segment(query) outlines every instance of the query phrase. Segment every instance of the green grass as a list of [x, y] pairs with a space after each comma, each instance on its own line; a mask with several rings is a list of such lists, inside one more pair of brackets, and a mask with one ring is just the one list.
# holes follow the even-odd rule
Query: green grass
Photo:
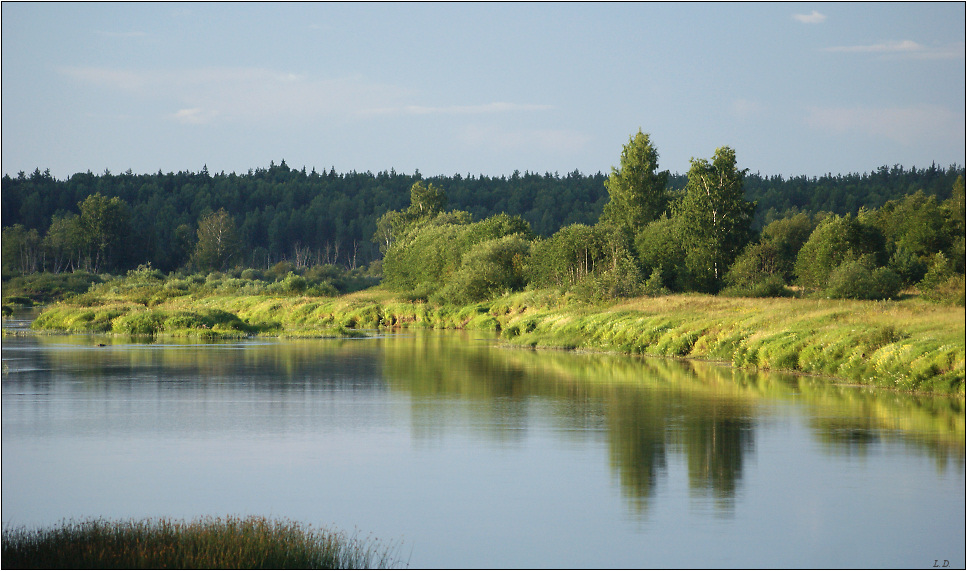
[[230, 568], [241, 569], [339, 569], [388, 568], [401, 566], [392, 549], [379, 546], [376, 540], [362, 541], [344, 534], [288, 521], [251, 517], [204, 518], [188, 522], [165, 519], [132, 521], [89, 520], [78, 522], [66, 522], [54, 527], [34, 529], [19, 528], [3, 530], [2, 559], [4, 569], [56, 568], [93, 569], [150, 569], [169, 568], [192, 569]]
[[108, 282], [48, 308], [32, 323], [35, 330], [133, 335], [226, 338], [262, 335], [285, 337], [341, 337], [364, 334], [367, 329], [408, 327], [497, 330], [505, 342], [520, 346], [604, 351], [727, 362], [739, 368], [786, 371], [827, 376], [853, 383], [923, 393], [965, 394], [965, 308], [938, 304], [914, 298], [900, 301], [861, 301], [790, 298], [747, 298], [686, 294], [633, 298], [611, 303], [590, 304], [552, 290], [526, 291], [467, 306], [438, 305], [408, 298], [379, 287], [339, 296], [245, 294], [166, 287], [176, 280], [156, 281], [153, 292], [178, 290], [179, 296], [146, 295], [136, 279]]
[[741, 368], [797, 372], [830, 376], [858, 384], [929, 393], [964, 394], [965, 346], [964, 309], [912, 300], [889, 302], [833, 300], [728, 298], [702, 295], [676, 295], [628, 300], [606, 307], [552, 309], [531, 308], [504, 317], [501, 337], [512, 344], [534, 347], [579, 348], [661, 356], [724, 361]]

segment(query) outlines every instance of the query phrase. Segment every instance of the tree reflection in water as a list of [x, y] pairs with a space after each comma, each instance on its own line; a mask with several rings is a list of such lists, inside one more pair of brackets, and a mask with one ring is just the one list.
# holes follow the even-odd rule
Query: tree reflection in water
[[97, 349], [88, 338], [37, 338], [36, 343], [59, 346], [59, 350], [36, 353], [34, 367], [48, 372], [42, 375], [18, 374], [21, 383], [51, 383], [50, 370], [80, 381], [96, 392], [109, 382], [118, 389], [118, 371], [138, 371], [153, 370], [166, 381], [208, 387], [224, 381], [257, 394], [299, 391], [392, 391], [409, 395], [413, 438], [440, 438], [457, 423], [499, 442], [518, 442], [529, 433], [538, 407], [548, 408], [557, 438], [583, 438], [596, 433], [607, 440], [611, 466], [632, 509], [645, 511], [662, 481], [668, 477], [670, 459], [680, 460], [687, 469], [689, 494], [710, 497], [718, 509], [729, 512], [742, 483], [743, 469], [755, 449], [756, 425], [766, 413], [761, 403], [787, 401], [814, 409], [809, 422], [817, 442], [831, 455], [865, 455], [878, 441], [896, 439], [928, 451], [941, 471], [951, 462], [965, 464], [963, 399], [927, 397], [833, 385], [829, 380], [742, 371], [712, 363], [638, 358], [615, 355], [500, 348], [486, 333], [412, 331], [368, 340], [302, 340], [187, 345], [174, 351], [169, 344], [137, 344], [118, 338]]

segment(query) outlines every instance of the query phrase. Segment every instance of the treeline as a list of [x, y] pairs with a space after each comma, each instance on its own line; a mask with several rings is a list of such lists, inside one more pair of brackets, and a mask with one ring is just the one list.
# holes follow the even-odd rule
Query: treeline
[[794, 290], [839, 298], [876, 299], [896, 298], [902, 289], [915, 285], [928, 297], [964, 303], [965, 205], [963, 176], [956, 177], [945, 201], [919, 190], [875, 209], [860, 208], [857, 214], [791, 212], [756, 232], [752, 223], [757, 204], [748, 200], [744, 187], [747, 172], [738, 168], [734, 149], [720, 147], [711, 159], [693, 159], [682, 191], [670, 188], [668, 171], [658, 171], [658, 153], [648, 135], [639, 131], [623, 149], [619, 165], [604, 182], [609, 197], [596, 224], [571, 223], [545, 239], [535, 235], [524, 218], [500, 214], [475, 222], [467, 211], [445, 210], [446, 194], [439, 186], [416, 183], [411, 187], [411, 204], [405, 211], [390, 211], [379, 220], [377, 237], [385, 252], [383, 271], [385, 285], [410, 297], [444, 303], [467, 304], [528, 287], [557, 289], [591, 300], [692, 291], [747, 296], [791, 296]]
[[[283, 260], [304, 264], [364, 265], [379, 257], [379, 249], [372, 241], [378, 218], [387, 211], [405, 207], [412, 184], [423, 179], [419, 171], [411, 175], [394, 172], [340, 174], [291, 169], [283, 162], [241, 175], [184, 172], [152, 175], [79, 173], [62, 181], [36, 169], [30, 176], [2, 177], [2, 224], [5, 229], [17, 226], [28, 242], [29, 264], [23, 265], [19, 256], [4, 256], [5, 272], [58, 271], [80, 267], [120, 272], [147, 263], [166, 272], [188, 265], [197, 243], [199, 222], [222, 209], [232, 217], [244, 257], [236, 262], [246, 266], [266, 269]], [[447, 187], [451, 202], [481, 219], [503, 211], [519, 213], [540, 232], [552, 233], [564, 223], [595, 221], [606, 196], [602, 186], [604, 175], [583, 175], [576, 171], [565, 176], [514, 173], [511, 177], [460, 176], [428, 178]], [[98, 260], [87, 253], [72, 261], [54, 254], [70, 236], [61, 230], [73, 228], [74, 250], [100, 250], [100, 246], [75, 244], [83, 236], [84, 202], [94, 195], [118, 200], [124, 205], [118, 237], [107, 259]]]
[[[321, 265], [362, 266], [381, 258], [377, 222], [385, 213], [405, 209], [412, 185], [419, 182], [445, 189], [449, 207], [469, 214], [472, 220], [484, 220], [502, 212], [521, 217], [535, 236], [549, 237], [571, 224], [595, 225], [610, 198], [603, 174], [514, 173], [510, 176], [461, 175], [426, 177], [386, 171], [375, 174], [291, 169], [283, 162], [240, 174], [197, 172], [143, 174], [79, 173], [61, 181], [40, 170], [2, 178], [3, 271], [5, 276], [42, 271], [56, 272], [74, 270], [122, 272], [146, 263], [167, 272], [177, 269], [206, 269], [212, 263], [197, 256], [202, 223], [222, 211], [230, 220], [240, 254], [228, 260], [233, 264], [265, 270], [284, 260], [299, 268]], [[925, 169], [881, 168], [873, 173], [790, 178], [743, 173], [744, 199], [758, 205], [751, 222], [754, 230], [794, 213], [857, 214], [861, 207], [875, 208], [919, 190], [941, 202], [950, 198], [955, 179], [964, 172], [962, 167], [940, 168], [934, 165]], [[684, 193], [689, 175], [667, 175], [667, 190], [671, 196]]]

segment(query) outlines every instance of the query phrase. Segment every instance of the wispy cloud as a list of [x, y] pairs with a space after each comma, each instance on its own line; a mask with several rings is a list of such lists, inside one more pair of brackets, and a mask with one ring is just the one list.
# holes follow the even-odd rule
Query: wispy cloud
[[116, 92], [132, 99], [158, 114], [183, 123], [198, 124], [216, 121], [244, 122], [285, 119], [297, 121], [322, 116], [344, 117], [348, 115], [360, 115], [375, 107], [399, 106], [401, 99], [412, 94], [410, 90], [354, 77], [326, 79], [262, 68], [203, 68], [180, 70], [128, 70], [92, 67], [74, 67], [61, 70], [64, 75], [85, 83]]
[[875, 137], [883, 137], [907, 145], [912, 145], [933, 139], [956, 141], [964, 142], [964, 117], [944, 107], [925, 105], [908, 107], [814, 107], [807, 109], [805, 123], [810, 127], [833, 134], [857, 134]]
[[486, 104], [468, 105], [434, 106], [408, 105], [398, 107], [374, 109], [369, 110], [365, 113], [387, 115], [397, 114], [412, 115], [430, 115], [434, 114], [447, 115], [473, 115], [525, 111], [541, 111], [554, 109], [552, 105], [532, 104], [522, 104], [503, 102], [495, 102]]
[[909, 52], [920, 51], [926, 49], [920, 44], [910, 40], [904, 40], [902, 41], [892, 41], [868, 45], [838, 46], [826, 48], [825, 51], [834, 52], [859, 53]]
[[566, 129], [508, 129], [498, 126], [477, 124], [464, 127], [459, 139], [471, 146], [483, 147], [491, 150], [504, 151], [511, 151], [534, 150], [570, 154], [578, 153], [586, 149], [591, 139], [586, 134]]
[[794, 14], [793, 18], [802, 23], [807, 24], [818, 24], [823, 22], [826, 20], [827, 16], [814, 10], [809, 14]]
[[418, 97], [420, 93], [399, 86], [377, 83], [358, 76], [326, 79], [262, 68], [203, 68], [179, 70], [130, 70], [94, 67], [74, 67], [61, 70], [63, 74], [84, 83], [115, 91], [144, 104], [146, 108], [175, 121], [188, 124], [203, 124], [217, 121], [234, 122], [286, 119], [296, 120], [324, 116], [342, 118], [399, 115], [472, 115], [552, 110], [551, 105], [504, 102], [497, 102], [469, 105], [430, 106], [405, 103]]
[[185, 109], [181, 109], [171, 115], [172, 118], [179, 122], [187, 124], [204, 124], [208, 123], [214, 118], [212, 112], [199, 108], [187, 108]]
[[839, 53], [860, 53], [873, 54], [896, 55], [919, 59], [947, 59], [964, 58], [964, 42], [956, 43], [945, 46], [927, 46], [911, 40], [902, 40], [900, 41], [889, 41], [873, 44], [828, 47], [823, 51]]
[[147, 37], [148, 34], [142, 31], [137, 31], [117, 32], [97, 30], [96, 33], [102, 36], [116, 38], [138, 38]]
[[733, 117], [741, 119], [747, 119], [760, 116], [767, 110], [760, 101], [742, 98], [732, 100], [730, 111]]

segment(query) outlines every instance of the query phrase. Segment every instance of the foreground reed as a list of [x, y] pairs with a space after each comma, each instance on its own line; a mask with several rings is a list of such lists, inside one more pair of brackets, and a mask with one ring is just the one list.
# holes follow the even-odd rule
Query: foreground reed
[[170, 568], [193, 569], [229, 568], [242, 569], [347, 569], [400, 567], [392, 549], [378, 546], [375, 540], [359, 540], [344, 534], [289, 521], [252, 516], [241, 518], [231, 516], [223, 519], [208, 517], [188, 522], [165, 519], [150, 520], [108, 521], [101, 519], [77, 522], [69, 521], [54, 527], [38, 529], [16, 528], [2, 531], [2, 565], [4, 569], [93, 569], [147, 569]]

